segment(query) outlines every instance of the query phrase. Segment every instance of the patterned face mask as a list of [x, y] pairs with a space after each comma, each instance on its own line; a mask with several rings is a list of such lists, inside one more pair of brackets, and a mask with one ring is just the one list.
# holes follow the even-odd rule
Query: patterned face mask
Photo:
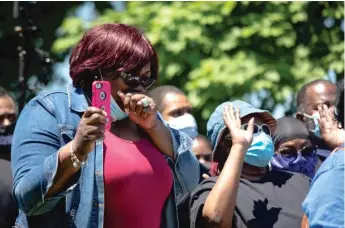
[[308, 176], [308, 177], [313, 178], [315, 173], [315, 167], [317, 163], [316, 148], [311, 146], [312, 147], [304, 147], [301, 151], [297, 151], [293, 148], [288, 148], [280, 150], [280, 153], [274, 155], [270, 163], [273, 169], [281, 170], [285, 170], [294, 172], [298, 172]]

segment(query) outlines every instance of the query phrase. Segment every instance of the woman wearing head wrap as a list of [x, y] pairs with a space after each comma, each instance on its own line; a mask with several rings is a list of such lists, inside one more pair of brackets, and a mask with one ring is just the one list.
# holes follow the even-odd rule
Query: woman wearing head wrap
[[309, 131], [301, 121], [295, 118], [291, 117], [284, 117], [277, 120], [277, 128], [272, 138], [274, 143], [275, 149], [275, 154], [270, 163], [273, 169], [284, 170], [301, 173], [311, 178], [315, 175], [315, 169], [317, 162], [316, 148], [312, 144], [310, 138]]
[[309, 178], [302, 174], [270, 169], [268, 165], [274, 154], [274, 147], [271, 136], [276, 127], [276, 121], [268, 111], [255, 108], [251, 105], [242, 101], [225, 102], [218, 107], [211, 116], [207, 125], [207, 134], [211, 141], [213, 152], [213, 161], [217, 163], [217, 168], [213, 167], [216, 175], [204, 180], [191, 194], [189, 203], [190, 227], [194, 228], [213, 227], [249, 227], [276, 228], [299, 227], [301, 223], [303, 214], [301, 204], [309, 189]]

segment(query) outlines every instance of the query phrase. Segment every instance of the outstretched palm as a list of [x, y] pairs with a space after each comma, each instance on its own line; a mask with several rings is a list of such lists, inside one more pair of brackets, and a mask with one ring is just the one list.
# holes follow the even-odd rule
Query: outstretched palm
[[232, 104], [231, 104], [227, 106], [226, 105], [223, 113], [223, 118], [226, 125], [230, 132], [232, 140], [233, 145], [235, 144], [239, 144], [248, 147], [251, 145], [253, 139], [254, 119], [255, 118], [251, 118], [248, 124], [248, 126], [247, 130], [241, 129], [241, 127], [240, 110], [238, 109], [235, 111]]
[[338, 128], [338, 123], [335, 119], [333, 109], [329, 108], [325, 105], [317, 107], [320, 114], [320, 118], [319, 120], [321, 136], [323, 140], [327, 143], [329, 147], [334, 148], [341, 146], [344, 142], [344, 137], [345, 133], [343, 129]]

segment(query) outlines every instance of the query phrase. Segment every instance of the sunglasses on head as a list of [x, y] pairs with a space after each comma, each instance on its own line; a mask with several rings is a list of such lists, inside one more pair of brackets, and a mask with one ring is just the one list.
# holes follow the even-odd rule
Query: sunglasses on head
[[302, 157], [309, 158], [307, 157], [312, 157], [316, 155], [316, 148], [313, 146], [307, 146], [298, 151], [296, 148], [290, 147], [283, 148], [279, 150], [279, 152], [284, 159], [288, 161], [292, 161], [296, 160], [300, 153]]
[[149, 77], [140, 76], [135, 76], [129, 73], [121, 72], [120, 72], [119, 76], [123, 79], [125, 84], [130, 87], [133, 88], [135, 88], [139, 86], [140, 84], [146, 90], [150, 89], [156, 83], [156, 79]]
[[[254, 134], [261, 132], [261, 131], [270, 136], [271, 136], [271, 132], [270, 127], [266, 124], [259, 125], [255, 124], [254, 125], [253, 135]], [[241, 125], [241, 129], [246, 130], [248, 129], [248, 123]]]

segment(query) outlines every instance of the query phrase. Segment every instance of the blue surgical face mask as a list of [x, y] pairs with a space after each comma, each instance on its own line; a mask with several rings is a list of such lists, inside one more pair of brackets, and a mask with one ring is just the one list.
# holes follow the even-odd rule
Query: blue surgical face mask
[[189, 137], [193, 139], [198, 135], [198, 131], [196, 121], [194, 117], [191, 114], [187, 113], [183, 115], [173, 119], [167, 122], [169, 126], [173, 128], [181, 131], [188, 135]]
[[253, 141], [246, 154], [244, 160], [244, 162], [253, 166], [260, 167], [265, 167], [268, 165], [274, 154], [274, 147], [272, 139], [270, 136], [261, 131], [253, 136]]
[[122, 120], [128, 117], [128, 114], [127, 114], [123, 111], [122, 110], [118, 105], [116, 101], [115, 101], [112, 96], [111, 99], [111, 115], [115, 120], [116, 118], [116, 121]]
[[319, 125], [318, 120], [320, 117], [319, 112], [316, 112], [311, 115], [311, 116], [305, 113], [303, 113], [304, 116], [309, 119], [307, 122], [307, 127], [309, 130], [310, 131], [314, 133], [314, 135], [320, 138], [321, 138], [320, 126]]
[[[111, 112], [111, 116], [117, 121], [123, 120], [124, 119], [128, 117], [128, 114], [127, 114], [119, 107], [117, 103], [111, 95], [111, 102], [110, 106]], [[104, 81], [103, 78], [102, 74], [100, 69], [98, 69], [99, 73], [99, 77], [100, 76], [102, 81]]]

